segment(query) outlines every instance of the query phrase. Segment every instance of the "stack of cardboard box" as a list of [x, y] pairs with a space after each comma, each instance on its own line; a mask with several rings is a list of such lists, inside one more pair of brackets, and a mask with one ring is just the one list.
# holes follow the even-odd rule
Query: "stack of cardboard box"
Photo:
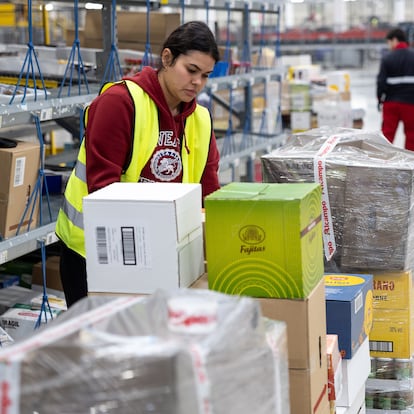
[[290, 403], [292, 413], [315, 414], [329, 413], [326, 349], [326, 327], [323, 270], [322, 235], [319, 186], [314, 184], [293, 184], [231, 183], [205, 198], [205, 209], [207, 276], [192, 286], [207, 288], [229, 294], [254, 296], [260, 303], [264, 315], [272, 319], [286, 321], [288, 330]]
[[372, 327], [373, 279], [372, 275], [362, 274], [325, 274], [326, 297], [327, 334], [337, 334], [339, 349], [342, 356], [342, 376], [341, 391], [335, 400], [336, 412], [343, 414], [361, 414], [361, 407], [365, 406], [365, 384], [370, 372], [369, 335]]
[[[265, 181], [282, 183], [291, 182], [319, 182], [323, 188], [326, 205], [322, 207], [332, 222], [327, 221], [324, 230], [334, 238], [336, 249], [330, 257], [326, 255], [325, 270], [329, 272], [369, 274], [373, 275], [372, 327], [369, 339], [370, 354], [374, 361], [394, 366], [399, 365], [401, 358], [409, 368], [412, 364], [413, 346], [413, 298], [412, 271], [414, 264], [414, 194], [413, 190], [414, 172], [414, 153], [391, 145], [380, 132], [376, 133], [344, 128], [320, 128], [292, 136], [285, 146], [262, 157], [263, 175]], [[399, 383], [392, 368], [391, 377], [377, 377], [373, 383], [368, 380], [367, 395], [369, 403], [367, 410], [392, 410], [399, 405], [410, 409], [414, 406], [412, 398], [403, 398], [398, 395], [402, 390], [413, 395], [413, 388], [409, 381]], [[373, 376], [377, 375], [378, 369], [373, 368]]]
[[[0, 148], [0, 239], [15, 236], [17, 232], [22, 233], [37, 226], [39, 206], [34, 195], [38, 178], [40, 165], [40, 146], [38, 142], [15, 141], [16, 146], [7, 148]], [[41, 194], [38, 194], [38, 200]]]

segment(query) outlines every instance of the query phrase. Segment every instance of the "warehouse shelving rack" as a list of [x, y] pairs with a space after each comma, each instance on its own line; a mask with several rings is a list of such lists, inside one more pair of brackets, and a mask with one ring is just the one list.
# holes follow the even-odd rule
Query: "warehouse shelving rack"
[[[99, 84], [91, 85], [90, 93], [70, 96], [65, 96], [52, 91], [50, 95], [44, 99], [33, 101], [17, 102], [0, 106], [0, 130], [9, 130], [15, 128], [34, 126], [34, 120], [37, 116], [43, 126], [67, 117], [76, 116], [95, 98], [99, 88]], [[247, 41], [250, 34], [250, 27], [246, 10], [264, 13], [280, 13], [280, 2], [275, 0], [235, 1], [213, 0], [166, 0], [145, 2], [141, 1], [123, 0], [119, 4], [137, 6], [147, 6], [148, 10], [156, 10], [161, 7], [168, 6], [186, 8], [205, 8], [207, 3], [211, 9], [225, 10], [231, 7], [232, 11], [241, 12], [243, 16], [243, 35]], [[41, 245], [47, 246], [56, 242], [57, 238], [54, 232], [55, 222], [51, 221], [27, 232], [0, 242], [0, 265], [7, 262], [39, 249]], [[246, 102], [252, 99], [251, 88], [255, 85], [271, 81], [281, 81], [283, 74], [281, 69], [276, 68], [268, 70], [253, 70], [249, 73], [241, 75], [226, 76], [209, 79], [205, 90], [210, 94], [230, 88], [245, 88]], [[272, 148], [281, 145], [286, 137], [280, 130], [275, 135], [262, 137], [252, 135], [249, 147], [238, 145], [236, 151], [223, 157], [220, 162], [220, 169], [236, 169], [243, 159], [251, 167], [251, 162], [260, 151], [268, 151]], [[112, 9], [115, 3], [111, 1], [104, 1], [103, 16], [103, 54], [108, 54], [116, 39], [108, 38], [108, 34], [113, 33], [109, 36], [117, 36], [108, 27], [113, 24], [114, 14]], [[235, 137], [235, 141], [242, 139], [240, 135]]]

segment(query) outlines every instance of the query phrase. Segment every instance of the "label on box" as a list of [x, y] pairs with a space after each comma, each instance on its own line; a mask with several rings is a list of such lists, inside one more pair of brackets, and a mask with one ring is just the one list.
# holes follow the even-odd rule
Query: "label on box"
[[99, 265], [118, 264], [126, 266], [136, 266], [142, 269], [147, 269], [151, 267], [151, 261], [150, 246], [148, 240], [148, 231], [144, 225], [113, 227], [98, 226], [95, 228], [96, 240], [97, 257]]
[[414, 303], [414, 296], [412, 276], [411, 270], [403, 272], [385, 272], [374, 274], [373, 287], [373, 298], [374, 300], [373, 305], [375, 309], [413, 309]]
[[370, 352], [372, 357], [401, 358], [410, 358], [414, 352], [413, 329], [414, 318], [412, 314], [411, 310], [387, 309], [374, 309], [374, 323], [369, 338], [370, 344]]
[[13, 181], [13, 186], [16, 187], [23, 185], [24, 182], [25, 168], [26, 157], [17, 157], [15, 161], [15, 171]]

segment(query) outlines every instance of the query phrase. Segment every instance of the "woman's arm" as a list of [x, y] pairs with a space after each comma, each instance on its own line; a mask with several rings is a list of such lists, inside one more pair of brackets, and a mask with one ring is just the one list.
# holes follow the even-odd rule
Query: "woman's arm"
[[86, 139], [85, 143], [86, 147], [86, 169], [88, 188], [89, 192], [93, 192], [114, 182], [119, 182], [124, 167], [130, 155], [132, 142], [134, 111], [131, 98], [127, 90], [124, 85], [115, 85], [94, 100], [89, 109], [88, 119], [85, 133]]

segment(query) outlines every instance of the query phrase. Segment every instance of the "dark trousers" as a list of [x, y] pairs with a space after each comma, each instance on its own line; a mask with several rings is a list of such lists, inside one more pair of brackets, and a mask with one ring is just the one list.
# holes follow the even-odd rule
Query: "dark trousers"
[[87, 296], [88, 289], [87, 286], [86, 263], [85, 258], [70, 249], [63, 243], [61, 243], [60, 271], [60, 275], [66, 301], [68, 308], [80, 299]]

